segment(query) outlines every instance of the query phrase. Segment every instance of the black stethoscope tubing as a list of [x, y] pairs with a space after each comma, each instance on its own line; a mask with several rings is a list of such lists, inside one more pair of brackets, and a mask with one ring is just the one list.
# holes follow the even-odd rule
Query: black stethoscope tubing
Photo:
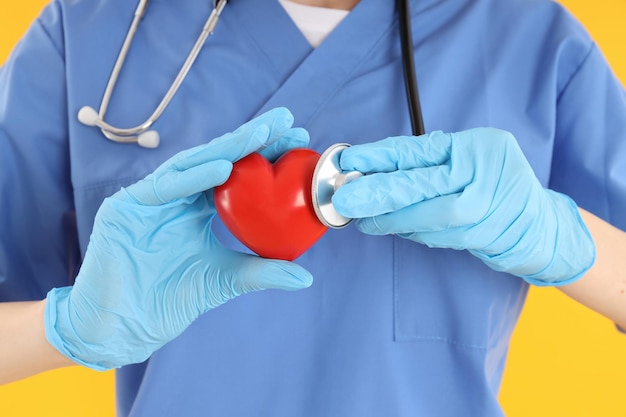
[[412, 129], [412, 133], [417, 136], [425, 133], [417, 82], [415, 69], [413, 45], [411, 25], [410, 0], [397, 0], [398, 7], [402, 57], [405, 86]]

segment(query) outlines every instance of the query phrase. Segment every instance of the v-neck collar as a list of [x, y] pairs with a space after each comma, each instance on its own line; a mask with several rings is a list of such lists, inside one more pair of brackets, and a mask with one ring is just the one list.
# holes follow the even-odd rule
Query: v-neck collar
[[[239, 29], [248, 31], [257, 44], [261, 52], [275, 67], [278, 75], [284, 80], [280, 86], [258, 111], [259, 114], [274, 107], [283, 106], [289, 108], [296, 116], [298, 125], [306, 126], [350, 77], [368, 56], [391, 31], [397, 31], [397, 12], [395, 2], [391, 0], [361, 0], [350, 13], [324, 41], [317, 49], [313, 49], [277, 0], [239, 0], [228, 5], [237, 9]], [[412, 16], [435, 4], [437, 0], [412, 1]]]
[[[350, 77], [358, 67], [390, 30], [396, 30], [396, 10], [395, 3], [389, 0], [362, 0], [316, 50], [311, 47], [279, 3], [275, 0], [257, 0], [249, 1], [245, 4], [240, 0], [240, 4], [233, 2], [234, 7], [237, 7], [242, 29], [248, 31], [257, 43], [260, 50], [279, 71], [284, 73], [284, 82], [257, 112], [261, 113], [277, 106], [285, 106], [295, 114], [299, 125], [305, 126], [334, 94]], [[424, 3], [435, 1], [428, 0]]]

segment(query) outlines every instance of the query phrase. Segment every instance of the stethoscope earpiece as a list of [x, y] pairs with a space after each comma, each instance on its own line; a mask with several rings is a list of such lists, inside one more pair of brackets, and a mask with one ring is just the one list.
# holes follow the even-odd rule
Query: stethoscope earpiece
[[96, 110], [89, 106], [84, 106], [79, 110], [78, 115], [78, 120], [83, 124], [87, 126], [96, 126], [100, 118]]
[[160, 143], [160, 137], [157, 131], [153, 130], [150, 130], [145, 132], [138, 135], [137, 140], [137, 144], [142, 147], [147, 148], [153, 149], [158, 147]]

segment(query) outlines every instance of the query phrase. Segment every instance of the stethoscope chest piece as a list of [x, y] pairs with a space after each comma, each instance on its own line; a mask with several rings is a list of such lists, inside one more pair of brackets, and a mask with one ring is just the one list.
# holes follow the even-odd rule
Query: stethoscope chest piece
[[342, 171], [339, 164], [340, 153], [351, 145], [344, 143], [337, 143], [328, 148], [320, 157], [313, 174], [312, 185], [312, 199], [313, 207], [317, 216], [321, 223], [328, 227], [337, 229], [345, 227], [352, 219], [343, 216], [336, 211], [332, 203], [332, 197], [334, 193], [339, 187], [363, 175], [359, 172], [354, 171], [348, 172]]

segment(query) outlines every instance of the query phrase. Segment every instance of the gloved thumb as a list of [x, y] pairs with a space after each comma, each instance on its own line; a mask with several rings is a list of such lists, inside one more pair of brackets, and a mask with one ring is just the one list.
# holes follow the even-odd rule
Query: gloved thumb
[[287, 261], [277, 260], [268, 260], [263, 258], [255, 257], [253, 261], [261, 264], [260, 269], [257, 265], [259, 272], [255, 279], [255, 283], [249, 283], [245, 282], [245, 277], [242, 284], [247, 285], [251, 284], [252, 288], [256, 283], [260, 288], [269, 289], [296, 290], [307, 288], [313, 283], [313, 278], [309, 271], [295, 263]]
[[[208, 309], [214, 308], [240, 295], [256, 291], [271, 289], [276, 289], [292, 291], [307, 288], [312, 284], [313, 280], [312, 276], [307, 270], [292, 262], [279, 260], [272, 260], [238, 252], [228, 251], [227, 260], [222, 257], [222, 267], [220, 271], [214, 271], [207, 278], [206, 286], [208, 290]], [[219, 278], [216, 280], [216, 273]]]

